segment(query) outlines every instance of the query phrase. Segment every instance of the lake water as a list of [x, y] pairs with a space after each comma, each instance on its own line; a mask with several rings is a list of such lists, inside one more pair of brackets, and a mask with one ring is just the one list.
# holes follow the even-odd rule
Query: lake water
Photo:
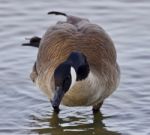
[[[150, 1], [148, 0], [95, 0], [83, 0], [81, 3], [81, 0], [56, 0], [52, 1], [48, 0], [28, 0], [24, 1], [18, 0], [0, 0], [0, 81], [0, 135], [15, 134], [28, 134], [67, 135], [150, 135]], [[54, 114], [50, 103], [45, 95], [33, 85], [29, 77], [34, 60], [35, 61], [38, 49], [30, 47], [22, 47], [21, 44], [25, 42], [25, 37], [40, 36], [44, 33], [48, 26], [53, 24], [60, 20], [64, 20], [64, 17], [56, 16], [48, 16], [47, 12], [52, 10], [67, 12], [66, 13], [83, 17], [90, 19], [94, 23], [101, 25], [109, 34], [112, 38], [116, 47], [118, 55], [118, 62], [120, 65], [122, 73], [120, 85], [117, 91], [105, 101], [100, 113], [93, 115], [90, 107], [72, 108], [61, 106], [61, 111], [59, 115]]]

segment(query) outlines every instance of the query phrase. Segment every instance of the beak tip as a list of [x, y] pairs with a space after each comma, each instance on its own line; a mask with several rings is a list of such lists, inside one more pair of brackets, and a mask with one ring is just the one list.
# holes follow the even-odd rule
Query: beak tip
[[53, 108], [56, 113], [59, 113], [60, 109], [59, 110], [59, 105], [56, 105], [53, 101], [52, 99], [51, 102]]
[[58, 106], [53, 106], [54, 112], [59, 113], [60, 110]]

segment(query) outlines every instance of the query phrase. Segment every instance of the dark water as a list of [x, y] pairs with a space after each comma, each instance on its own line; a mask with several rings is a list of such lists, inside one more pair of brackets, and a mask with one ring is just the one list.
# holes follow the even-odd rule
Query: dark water
[[[29, 134], [68, 135], [115, 135], [150, 135], [150, 0], [100, 0], [82, 0], [72, 1], [74, 0], [35, 0], [37, 1], [29, 0], [24, 1], [18, 0], [0, 0], [0, 135], [15, 134]], [[118, 55], [118, 61], [121, 67], [122, 73], [121, 82], [117, 91], [110, 97], [106, 100], [99, 114], [93, 115], [90, 107], [84, 108], [70, 108], [62, 106], [62, 110], [58, 116], [53, 113], [51, 106], [46, 96], [31, 83], [29, 76], [32, 66], [36, 58], [37, 48], [21, 47], [25, 37], [40, 36], [44, 33], [48, 26], [63, 18], [64, 17], [47, 16], [46, 13], [52, 10], [56, 10], [66, 12], [70, 14], [88, 18], [93, 22], [102, 26], [109, 34], [115, 42]]]

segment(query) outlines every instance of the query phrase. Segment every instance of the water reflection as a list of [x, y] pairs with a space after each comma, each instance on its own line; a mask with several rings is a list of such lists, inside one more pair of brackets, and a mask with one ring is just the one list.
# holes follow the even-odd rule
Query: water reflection
[[[39, 134], [43, 134], [58, 135], [78, 135], [76, 134], [81, 135], [79, 134], [86, 135], [92, 135], [90, 134], [97, 135], [99, 134], [104, 135], [121, 135], [121, 134], [116, 132], [107, 130], [107, 129], [104, 123], [103, 122], [104, 118], [101, 112], [95, 114], [93, 114], [93, 118], [92, 121], [94, 122], [83, 124], [82, 122], [79, 124], [75, 124], [73, 125], [69, 123], [72, 123], [74, 121], [80, 120], [80, 119], [73, 116], [73, 115], [68, 117], [66, 122], [66, 118], [60, 118], [60, 116], [55, 113], [53, 113], [51, 117], [46, 119], [39, 119], [34, 117], [34, 121], [36, 118], [36, 122], [39, 123], [43, 122], [44, 120], [44, 123], [47, 122], [49, 127], [44, 128], [40, 128], [34, 129], [30, 132], [35, 132]], [[44, 125], [40, 126], [43, 127], [44, 127]]]
[[[150, 0], [100, 0], [89, 0], [85, 1], [77, 0], [76, 4], [73, 0], [56, 0], [52, 1], [48, 0], [36, 0], [36, 2], [32, 0], [20, 1], [22, 0], [0, 0], [0, 39], [1, 43], [0, 48], [0, 124], [0, 134], [3, 135], [12, 134], [16, 135], [29, 134], [49, 134], [53, 135], [68, 134], [74, 135], [75, 134], [89, 135], [93, 134], [112, 135], [116, 135], [120, 134], [108, 130], [118, 131], [126, 135], [150, 135], [150, 84], [150, 75], [149, 71], [150, 67], [150, 10]], [[106, 116], [113, 116], [110, 118], [106, 118], [101, 114], [93, 115], [90, 110], [83, 109], [76, 111], [78, 109], [63, 109], [59, 115], [52, 114], [49, 104], [45, 96], [41, 95], [40, 90], [38, 91], [34, 86], [29, 78], [29, 75], [37, 54], [37, 49], [31, 48], [22, 48], [21, 45], [24, 41], [24, 37], [38, 36], [42, 36], [49, 25], [52, 25], [65, 18], [57, 16], [47, 16], [46, 13], [51, 10], [56, 10], [86, 18], [103, 27], [112, 38], [116, 46], [118, 57], [118, 63], [120, 64], [122, 73], [120, 87], [111, 97], [109, 97], [102, 108], [102, 113]]]

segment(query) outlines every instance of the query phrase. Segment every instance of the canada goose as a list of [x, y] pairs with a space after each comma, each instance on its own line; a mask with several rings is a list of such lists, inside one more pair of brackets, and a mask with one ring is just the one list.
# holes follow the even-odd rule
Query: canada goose
[[54, 11], [47, 14], [65, 15], [68, 21], [63, 22], [59, 22], [53, 26], [49, 27], [43, 37], [41, 38], [38, 52], [37, 59], [33, 67], [33, 70], [30, 76], [33, 81], [47, 95], [50, 100], [55, 111], [59, 111], [59, 107], [60, 103], [69, 106], [93, 106], [93, 111], [98, 111], [103, 103], [104, 99], [106, 98], [114, 92], [118, 86], [120, 78], [120, 72], [119, 67], [116, 60], [116, 51], [113, 43], [111, 39], [107, 34], [99, 25], [93, 24], [87, 19], [77, 17]]
[[21, 45], [26, 46], [30, 46], [37, 47], [38, 49], [41, 39], [40, 37], [35, 36], [33, 37], [30, 39], [29, 38], [30, 42], [28, 43], [24, 43]]

